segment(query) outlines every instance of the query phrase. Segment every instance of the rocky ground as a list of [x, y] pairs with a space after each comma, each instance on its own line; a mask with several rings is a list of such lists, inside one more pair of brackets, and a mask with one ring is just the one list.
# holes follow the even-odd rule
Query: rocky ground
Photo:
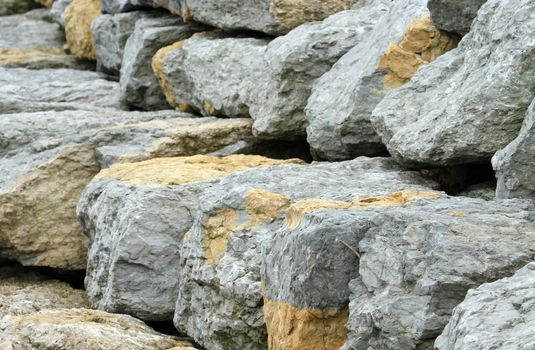
[[227, 0], [0, 0], [0, 350], [396, 350], [535, 349], [535, 3], [531, 0]]

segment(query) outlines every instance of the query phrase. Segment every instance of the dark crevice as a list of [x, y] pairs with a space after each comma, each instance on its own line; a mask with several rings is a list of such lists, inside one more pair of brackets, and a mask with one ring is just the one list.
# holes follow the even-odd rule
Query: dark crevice
[[459, 166], [455, 166], [444, 168], [427, 169], [421, 170], [422, 175], [435, 181], [440, 185], [440, 189], [450, 195], [458, 195], [462, 192], [470, 188], [478, 185], [482, 185], [490, 187], [496, 185], [495, 173], [490, 162], [488, 163], [470, 164]]

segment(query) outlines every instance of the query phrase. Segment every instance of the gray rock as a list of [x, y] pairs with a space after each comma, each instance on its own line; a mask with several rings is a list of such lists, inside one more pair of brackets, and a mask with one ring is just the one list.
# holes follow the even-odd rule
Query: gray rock
[[347, 9], [357, 1], [353, 0], [306, 1], [286, 0], [248, 0], [244, 1], [236, 0], [222, 1], [212, 0], [155, 0], [156, 3], [187, 20], [194, 20], [227, 30], [233, 30], [240, 29], [261, 31], [273, 35], [281, 35], [306, 22], [322, 20], [332, 14]]
[[145, 9], [149, 9], [155, 7], [153, 0], [101, 0], [101, 4], [102, 12], [108, 14], [114, 14], [122, 12], [126, 12], [136, 10]]
[[98, 111], [115, 110], [119, 108], [118, 97], [118, 84], [101, 78], [94, 72], [71, 69], [50, 69], [34, 70], [23, 68], [4, 69], [0, 67], [0, 113], [4, 114], [9, 113], [30, 112], [52, 110], [91, 110]]
[[38, 7], [37, 2], [33, 0], [3, 0], [0, 4], [0, 16], [7, 16], [27, 12]]
[[535, 301], [535, 263], [532, 262], [516, 272], [513, 276], [501, 279], [495, 282], [482, 285], [478, 288], [469, 291], [465, 300], [454, 309], [452, 317], [441, 336], [438, 337], [435, 343], [435, 349], [439, 350], [486, 349], [528, 349], [535, 348], [535, 336], [533, 332], [535, 325], [534, 305]]
[[51, 15], [55, 22], [59, 24], [62, 27], [66, 26], [65, 25], [65, 14], [64, 14], [66, 7], [74, 0], [55, 0], [51, 8]]
[[157, 79], [152, 70], [151, 64], [154, 54], [161, 48], [188, 37], [197, 31], [203, 30], [204, 27], [197, 24], [184, 24], [179, 18], [170, 15], [165, 17], [150, 19], [142, 19], [137, 22], [133, 33], [127, 41], [124, 52], [120, 75], [120, 99], [123, 104], [131, 107], [145, 110], [164, 109], [169, 107]]
[[496, 192], [497, 198], [528, 198], [535, 199], [535, 180], [533, 176], [535, 169], [535, 162], [534, 158], [535, 152], [535, 99], [529, 109], [518, 137], [503, 149], [497, 152], [492, 159], [493, 166], [496, 172], [496, 176], [498, 181]]
[[[387, 152], [385, 147], [371, 125], [370, 119], [372, 111], [388, 92], [410, 78], [411, 73], [415, 72], [419, 66], [441, 54], [445, 49], [450, 49], [456, 44], [456, 40], [432, 27], [424, 1], [415, 0], [371, 2], [359, 1], [362, 6], [361, 15], [368, 11], [368, 26], [363, 27], [367, 34], [325, 74], [315, 82], [305, 110], [308, 122], [307, 139], [316, 158], [332, 160], [352, 159], [360, 155], [375, 155]], [[403, 77], [392, 78], [397, 73], [396, 69], [404, 73]]]
[[[488, 201], [458, 197], [441, 196], [434, 199], [414, 202], [410, 205], [393, 207], [381, 212], [358, 226], [365, 227], [366, 232], [358, 247], [361, 256], [358, 271], [359, 276], [351, 282], [351, 301], [349, 306], [348, 341], [342, 349], [431, 349], [435, 337], [439, 335], [450, 319], [453, 308], [461, 302], [470, 288], [510, 275], [535, 258], [535, 252], [532, 247], [535, 236], [535, 206], [530, 201]], [[315, 222], [316, 218], [312, 217], [306, 222]]]
[[527, 109], [535, 94], [535, 81], [529, 77], [535, 75], [535, 41], [525, 39], [533, 37], [535, 19], [531, 14], [535, 13], [535, 3], [527, 0], [499, 1], [489, 0], [480, 10], [470, 32], [463, 38], [458, 48], [444, 55], [432, 63], [421, 68], [409, 83], [386, 96], [373, 112], [372, 122], [392, 156], [403, 165], [418, 167], [436, 167], [470, 163], [488, 162], [496, 151], [504, 147], [517, 136]]
[[107, 74], [118, 76], [119, 75], [123, 58], [124, 48], [128, 39], [134, 30], [135, 25], [138, 20], [142, 18], [156, 17], [149, 12], [133, 11], [133, 12], [114, 14], [116, 15], [103, 15], [96, 18], [92, 24], [92, 30], [93, 38], [97, 59], [97, 70], [101, 71]]
[[455, 32], [464, 35], [469, 32], [472, 23], [480, 7], [488, 0], [428, 0], [428, 7], [431, 13], [433, 22], [440, 29], [451, 32]]

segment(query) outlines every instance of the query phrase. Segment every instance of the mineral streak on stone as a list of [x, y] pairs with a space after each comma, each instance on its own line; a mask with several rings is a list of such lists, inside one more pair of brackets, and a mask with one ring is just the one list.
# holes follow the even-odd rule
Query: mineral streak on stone
[[91, 29], [93, 20], [102, 14], [100, 0], [73, 0], [71, 4], [66, 7], [65, 12], [65, 32], [67, 41], [67, 45], [71, 53], [76, 56], [92, 60], [96, 60], [96, 54]]
[[472, 163], [488, 162], [496, 151], [503, 148], [517, 136], [526, 112], [535, 94], [535, 81], [531, 78], [535, 73], [535, 42], [524, 40], [535, 33], [534, 24], [535, 3], [528, 0], [501, 1], [490, 0], [480, 9], [470, 32], [463, 38], [458, 47], [429, 64], [420, 68], [411, 81], [387, 95], [375, 109], [372, 116], [372, 123], [393, 157], [399, 162], [407, 166], [422, 168], [442, 167]]
[[529, 349], [535, 347], [535, 336], [532, 331], [535, 326], [535, 310], [532, 306], [535, 302], [535, 263], [531, 262], [511, 276], [468, 291], [466, 299], [453, 310], [453, 314], [443, 333], [438, 337], [434, 345], [435, 350], [489, 349]]
[[431, 13], [433, 22], [439, 29], [450, 32], [455, 32], [459, 34], [464, 35], [469, 32], [472, 22], [476, 18], [479, 8], [488, 0], [429, 0], [427, 3], [429, 9]]

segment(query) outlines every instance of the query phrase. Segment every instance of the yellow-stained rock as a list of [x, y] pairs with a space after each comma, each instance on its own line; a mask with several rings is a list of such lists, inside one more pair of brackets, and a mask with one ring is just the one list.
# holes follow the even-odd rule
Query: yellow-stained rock
[[249, 215], [249, 219], [243, 228], [253, 229], [261, 226], [274, 220], [285, 210], [289, 207], [291, 201], [291, 197], [281, 194], [271, 192], [260, 189], [251, 189], [246, 195], [244, 206]]
[[280, 25], [289, 29], [296, 27], [301, 24], [308, 22], [321, 20], [334, 13], [349, 9], [358, 0], [273, 0], [270, 7], [270, 13]]
[[298, 159], [282, 160], [272, 159], [260, 156], [248, 155], [233, 155], [225, 157], [219, 157], [199, 155], [190, 157], [158, 158], [146, 161], [135, 163], [116, 164], [107, 169], [102, 170], [94, 179], [110, 179], [117, 178], [138, 185], [179, 185], [196, 182], [214, 180], [225, 176], [233, 172], [252, 167], [265, 167], [280, 164], [301, 164], [304, 162]]
[[268, 333], [268, 345], [270, 350], [287, 350], [291, 349], [308, 350], [338, 350], [345, 342], [347, 338], [347, 332], [345, 326], [347, 322], [349, 314], [348, 309], [339, 310], [301, 309], [295, 307], [286, 302], [281, 302], [264, 299], [264, 317]]
[[96, 60], [96, 53], [92, 36], [91, 27], [93, 20], [102, 14], [100, 0], [74, 0], [65, 10], [65, 30], [67, 42], [67, 46], [73, 55], [87, 59]]
[[204, 231], [202, 243], [205, 253], [205, 258], [210, 265], [218, 262], [222, 254], [226, 249], [229, 237], [236, 226], [237, 217], [237, 213], [235, 210], [228, 208], [220, 209], [214, 216], [207, 217], [204, 222]]
[[408, 82], [416, 72], [420, 66], [431, 62], [441, 55], [457, 46], [459, 39], [455, 36], [439, 30], [433, 25], [429, 14], [426, 14], [413, 22], [408, 26], [400, 43], [391, 43], [386, 51], [381, 58], [378, 68], [387, 72], [384, 79], [386, 92], [392, 90]]
[[67, 55], [62, 48], [49, 48], [27, 47], [22, 48], [16, 48], [4, 49], [0, 48], [0, 65], [7, 65], [15, 63], [22, 63], [30, 61], [35, 61], [44, 60], [56, 57], [59, 58], [66, 57]]
[[166, 80], [162, 70], [163, 65], [163, 61], [168, 53], [173, 50], [178, 49], [184, 44], [185, 40], [181, 40], [173, 44], [160, 49], [156, 53], [153, 57], [152, 62], [152, 69], [158, 79], [160, 85], [168, 103], [173, 107], [181, 110], [187, 112], [189, 112], [191, 108], [185, 104], [181, 104], [177, 102], [172, 91], [172, 86]]

